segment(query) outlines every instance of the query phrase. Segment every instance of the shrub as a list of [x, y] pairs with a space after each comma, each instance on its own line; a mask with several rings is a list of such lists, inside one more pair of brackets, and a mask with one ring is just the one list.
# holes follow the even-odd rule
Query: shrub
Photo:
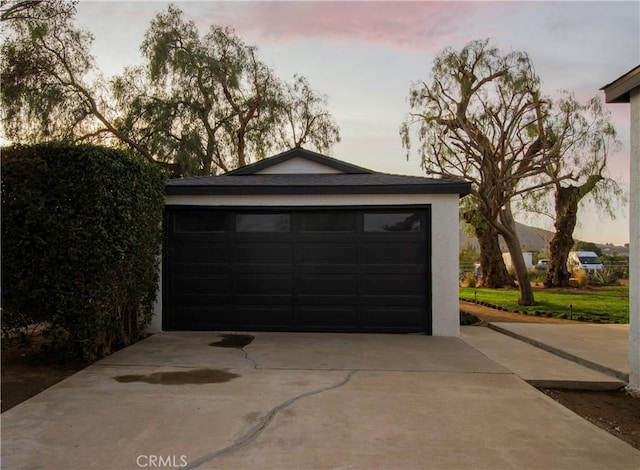
[[530, 282], [536, 284], [534, 285], [538, 285], [544, 281], [546, 277], [546, 271], [542, 271], [532, 270], [530, 271], [529, 272], [529, 276]]
[[466, 287], [472, 287], [470, 288], [476, 287], [477, 281], [477, 279], [473, 273], [468, 272], [464, 274], [464, 283]]
[[575, 273], [575, 278], [578, 285], [582, 287], [588, 285], [589, 281], [589, 276], [585, 271], [581, 270], [580, 270]]
[[136, 340], [142, 329], [150, 321], [158, 283], [158, 261], [160, 248], [165, 177], [160, 169], [118, 150], [86, 145], [44, 144], [4, 149], [2, 159], [2, 247], [3, 251], [2, 290], [3, 311], [2, 330], [4, 336], [13, 335], [34, 324], [43, 324], [45, 335], [56, 352], [89, 360], [105, 355]]
[[483, 320], [480, 318], [473, 314], [471, 314], [467, 312], [460, 311], [459, 316], [460, 314], [460, 325], [474, 325], [479, 323]]
[[613, 269], [605, 266], [602, 270], [596, 271], [589, 275], [589, 283], [596, 286], [613, 285], [617, 283], [618, 279], [617, 272]]

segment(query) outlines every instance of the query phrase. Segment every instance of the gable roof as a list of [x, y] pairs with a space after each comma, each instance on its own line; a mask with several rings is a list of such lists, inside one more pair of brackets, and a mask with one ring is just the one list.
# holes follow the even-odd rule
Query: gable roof
[[617, 79], [599, 89], [605, 91], [605, 101], [608, 103], [630, 103], [630, 94], [631, 90], [640, 87], [640, 65], [639, 65]]
[[369, 174], [374, 173], [373, 171], [314, 152], [301, 148], [295, 148], [279, 154], [239, 168], [224, 174], [230, 176], [247, 175], [251, 175], [293, 159], [298, 158], [313, 162], [347, 174]]
[[[465, 195], [471, 192], [471, 183], [460, 179], [438, 179], [425, 177], [394, 175], [376, 172], [307, 150], [298, 148], [218, 176], [201, 176], [171, 179], [166, 184], [166, 195], [268, 195], [280, 194], [293, 195], [324, 194], [454, 194]], [[260, 172], [295, 158], [301, 158], [339, 171], [339, 173], [294, 173]]]

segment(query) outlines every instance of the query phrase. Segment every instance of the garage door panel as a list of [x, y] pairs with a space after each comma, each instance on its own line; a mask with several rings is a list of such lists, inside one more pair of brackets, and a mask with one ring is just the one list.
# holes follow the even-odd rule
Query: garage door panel
[[292, 248], [290, 244], [284, 243], [238, 243], [234, 249], [236, 263], [253, 265], [256, 264], [292, 264]]
[[286, 294], [291, 295], [293, 290], [293, 277], [290, 275], [274, 275], [270, 274], [260, 275], [251, 275], [239, 274], [235, 276], [234, 289], [234, 293], [239, 294], [258, 294], [263, 295]]
[[424, 243], [408, 242], [404, 243], [363, 243], [361, 263], [364, 264], [424, 264]]
[[367, 329], [374, 329], [377, 327], [387, 327], [396, 328], [400, 325], [416, 328], [416, 330], [424, 329], [425, 318], [423, 309], [419, 307], [363, 307], [361, 311], [360, 320], [361, 324]]
[[300, 276], [317, 275], [359, 275], [359, 267], [356, 265], [300, 265], [296, 267], [296, 271]]
[[211, 306], [212, 308], [218, 306], [224, 306], [226, 309], [230, 304], [232, 300], [232, 296], [227, 293], [223, 295], [203, 293], [193, 294], [178, 293], [173, 295], [173, 304], [178, 307], [183, 306]]
[[232, 298], [233, 305], [252, 305], [256, 306], [267, 305], [292, 305], [292, 296], [289, 294], [273, 294], [269, 295], [259, 294], [244, 294], [240, 296], [237, 295]]
[[283, 264], [262, 264], [258, 265], [250, 264], [237, 264], [230, 267], [234, 276], [244, 277], [254, 275], [266, 276], [273, 275], [287, 275], [291, 276], [293, 273], [293, 269], [291, 265]]
[[357, 243], [303, 243], [297, 246], [297, 253], [296, 262], [300, 264], [343, 264], [348, 265], [357, 263]]
[[315, 294], [332, 295], [337, 294], [346, 295], [344, 294], [357, 295], [358, 289], [358, 279], [357, 275], [341, 275], [330, 274], [326, 275], [305, 275], [299, 276], [296, 280], [296, 291], [297, 295]]
[[300, 295], [296, 297], [299, 304], [304, 307], [335, 305], [346, 306], [356, 306], [360, 304], [360, 297], [356, 295]]
[[370, 295], [415, 296], [416, 292], [421, 292], [426, 290], [425, 280], [422, 275], [402, 275], [390, 276], [386, 273], [383, 275], [367, 275], [362, 277], [362, 291], [364, 295]]
[[296, 320], [297, 325], [305, 327], [329, 328], [342, 327], [356, 327], [357, 323], [358, 310], [357, 306], [348, 307], [342, 306], [302, 306], [299, 310]]
[[283, 327], [290, 326], [293, 322], [293, 309], [290, 304], [286, 306], [250, 305], [244, 305], [238, 306], [235, 312], [234, 320], [237, 327], [250, 328], [276, 327], [278, 326]]
[[419, 306], [424, 305], [424, 297], [419, 295], [404, 295], [400, 296], [392, 295], [361, 295], [361, 305], [366, 306], [381, 306], [388, 307], [399, 306]]
[[231, 275], [231, 265], [227, 264], [214, 264], [210, 263], [206, 264], [191, 264], [175, 263], [172, 268], [172, 271], [168, 274], [168, 278], [172, 280], [191, 276], [198, 277]]
[[385, 265], [381, 264], [379, 265], [368, 265], [360, 267], [360, 272], [363, 275], [403, 275], [407, 274], [414, 275], [424, 275], [425, 269], [423, 265], [401, 264], [391, 264]]

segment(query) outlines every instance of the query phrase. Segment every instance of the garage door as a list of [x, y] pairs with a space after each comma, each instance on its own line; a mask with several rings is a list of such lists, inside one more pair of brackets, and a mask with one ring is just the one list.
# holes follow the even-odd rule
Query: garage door
[[381, 332], [431, 332], [429, 277], [430, 216], [428, 208], [404, 208], [344, 210], [217, 210], [168, 206], [166, 213], [166, 238], [163, 274], [163, 329], [168, 330], [334, 331]]

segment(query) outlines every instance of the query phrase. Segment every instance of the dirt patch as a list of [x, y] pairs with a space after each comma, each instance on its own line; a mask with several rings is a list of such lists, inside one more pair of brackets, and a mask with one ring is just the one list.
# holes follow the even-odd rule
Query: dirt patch
[[211, 346], [226, 348], [235, 348], [240, 349], [246, 346], [252, 342], [256, 338], [252, 335], [238, 334], [223, 334], [219, 335], [222, 339], [219, 341], [208, 344]]
[[241, 376], [221, 369], [195, 369], [195, 370], [160, 372], [144, 375], [125, 375], [113, 377], [115, 380], [121, 383], [143, 383], [165, 385], [205, 384], [224, 383]]
[[552, 318], [502, 311], [470, 302], [460, 301], [459, 306], [461, 312], [474, 315], [482, 319], [482, 324], [485, 325], [490, 322], [510, 322], [533, 323], [568, 323], [573, 324], [580, 323], [584, 324], [586, 322], [581, 322], [564, 319]]
[[631, 396], [623, 390], [615, 391], [590, 391], [570, 390], [542, 389], [540, 390], [567, 408], [634, 447], [640, 450], [640, 398]]
[[79, 362], [64, 364], [56, 363], [39, 353], [18, 347], [16, 343], [6, 340], [2, 340], [1, 363], [2, 367], [1, 376], [1, 413], [34, 396], [87, 366], [89, 364]]

